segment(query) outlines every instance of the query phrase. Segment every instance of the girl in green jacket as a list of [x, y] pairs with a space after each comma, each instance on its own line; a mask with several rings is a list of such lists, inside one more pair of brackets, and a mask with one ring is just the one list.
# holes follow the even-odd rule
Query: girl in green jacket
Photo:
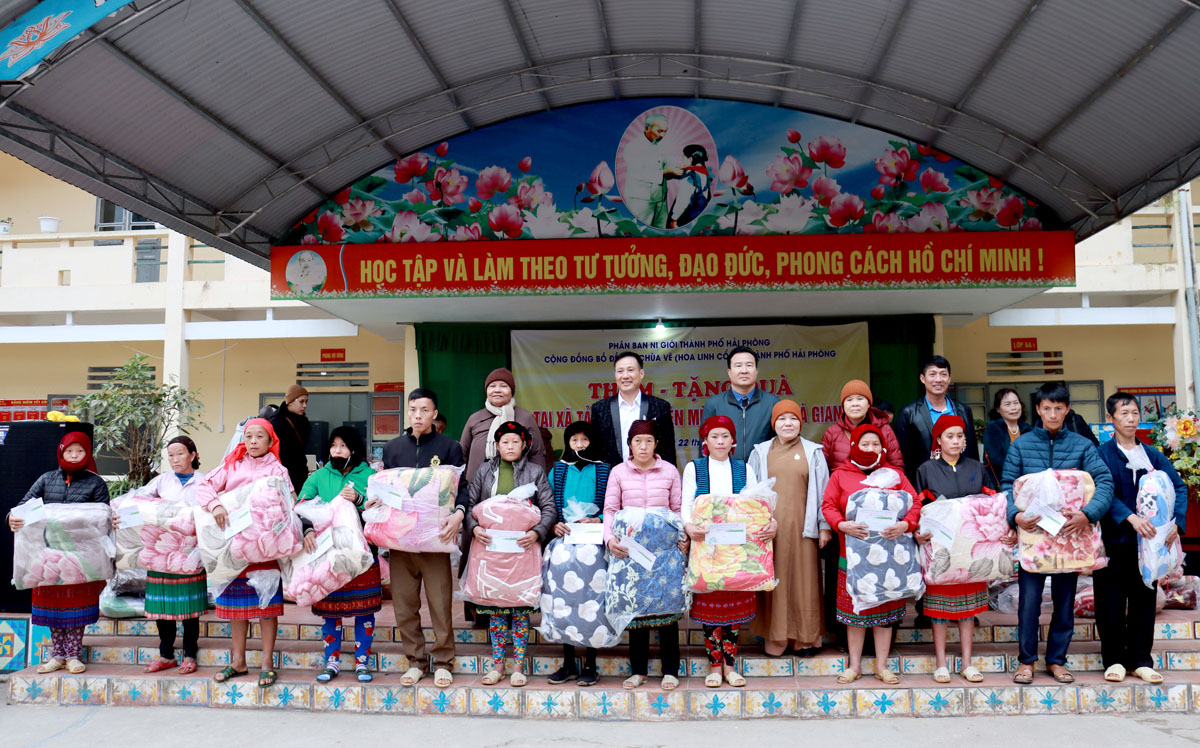
[[[318, 682], [327, 682], [339, 674], [342, 617], [355, 616], [355, 638], [356, 674], [360, 683], [373, 680], [368, 664], [375, 621], [374, 614], [381, 608], [382, 598], [380, 569], [377, 557], [368, 570], [322, 600], [312, 605], [312, 613], [324, 618], [322, 632], [325, 645], [325, 667], [317, 676]], [[306, 480], [299, 494], [299, 500], [316, 499], [323, 501], [347, 500], [354, 503], [361, 514], [366, 498], [368, 477], [374, 473], [367, 463], [364, 442], [356, 430], [348, 425], [333, 430], [330, 438], [326, 463]], [[314, 530], [311, 525], [304, 520], [306, 535]]]

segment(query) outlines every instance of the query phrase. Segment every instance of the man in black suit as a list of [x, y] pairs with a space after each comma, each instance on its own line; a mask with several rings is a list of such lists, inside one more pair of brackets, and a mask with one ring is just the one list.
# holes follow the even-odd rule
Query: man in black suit
[[671, 405], [665, 400], [642, 392], [641, 385], [644, 375], [642, 358], [631, 350], [617, 354], [614, 364], [618, 394], [598, 400], [591, 405], [591, 421], [599, 432], [602, 442], [601, 446], [606, 461], [611, 467], [621, 463], [627, 456], [628, 445], [626, 436], [633, 421], [647, 419], [656, 421], [657, 453], [664, 461], [676, 466], [676, 445]]
[[966, 426], [966, 444], [963, 455], [979, 460], [979, 454], [973, 416], [969, 407], [947, 396], [947, 392], [951, 382], [950, 362], [942, 356], [934, 355], [925, 361], [921, 369], [920, 378], [926, 394], [902, 408], [893, 423], [893, 428], [901, 447], [905, 471], [910, 480], [914, 482], [918, 467], [931, 458], [932, 432], [934, 422], [943, 415], [956, 415], [962, 418]]

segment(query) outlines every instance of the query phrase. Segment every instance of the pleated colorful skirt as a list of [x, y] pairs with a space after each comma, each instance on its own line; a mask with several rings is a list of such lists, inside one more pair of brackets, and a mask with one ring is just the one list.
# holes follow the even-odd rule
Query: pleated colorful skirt
[[185, 620], [198, 617], [204, 613], [207, 608], [207, 585], [205, 572], [202, 570], [194, 574], [185, 574], [179, 575], [153, 571], [147, 571], [145, 600], [145, 618], [153, 620]]
[[366, 615], [378, 612], [382, 606], [382, 593], [380, 565], [377, 561], [364, 573], [353, 579], [341, 588], [311, 606], [313, 614], [327, 618], [337, 618]]
[[32, 591], [32, 623], [53, 628], [65, 628], [90, 625], [99, 619], [99, 595], [106, 585], [105, 580], [77, 584], [36, 587]]
[[258, 592], [249, 583], [248, 576], [250, 572], [261, 570], [278, 570], [278, 564], [274, 562], [251, 565], [241, 575], [234, 579], [216, 599], [216, 615], [225, 620], [245, 620], [277, 617], [283, 614], [283, 599], [282, 582], [277, 588], [274, 595], [265, 607], [260, 605]]

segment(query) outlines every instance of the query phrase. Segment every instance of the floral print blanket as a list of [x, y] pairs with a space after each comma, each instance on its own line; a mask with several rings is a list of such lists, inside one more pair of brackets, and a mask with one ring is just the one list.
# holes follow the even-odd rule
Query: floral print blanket
[[375, 545], [391, 549], [409, 552], [452, 553], [458, 549], [457, 542], [443, 543], [439, 537], [442, 523], [454, 508], [462, 470], [462, 466], [438, 466], [423, 468], [396, 468], [379, 471], [368, 478], [367, 498], [378, 498], [386, 502], [363, 513], [365, 537]]
[[653, 566], [649, 571], [631, 558], [610, 558], [605, 595], [605, 613], [617, 632], [623, 631], [633, 619], [651, 616], [682, 616], [690, 607], [691, 601], [683, 582], [687, 560], [676, 544], [684, 537], [684, 524], [680, 516], [664, 508], [631, 508], [619, 510], [615, 515], [612, 527], [613, 535], [619, 540], [630, 536], [656, 557]]
[[932, 539], [923, 546], [921, 558], [926, 584], [939, 585], [994, 581], [1011, 577], [1015, 572], [1011, 550], [1001, 543], [1009, 530], [1006, 517], [1007, 499], [1004, 494], [980, 494], [951, 499], [941, 498], [922, 507], [920, 528], [923, 533], [932, 533]]
[[22, 526], [15, 534], [12, 584], [17, 589], [76, 584], [105, 580], [114, 576], [113, 557], [115, 552], [111, 537], [111, 510], [107, 503], [47, 503], [45, 507], [46, 519]]
[[[1021, 567], [1029, 572], [1042, 574], [1071, 573], [1102, 568], [1107, 565], [1099, 526], [1096, 522], [1085, 532], [1072, 534], [1063, 532], [1053, 535], [1040, 528], [1033, 532], [1018, 528], [1018, 557]], [[1058, 511], [1082, 509], [1090, 500], [1096, 488], [1090, 474], [1081, 470], [1047, 470], [1022, 476], [1013, 483], [1013, 496], [1016, 507], [1023, 511], [1036, 501]]]
[[[908, 598], [918, 599], [924, 594], [925, 586], [915, 542], [910, 533], [893, 540], [884, 539], [879, 532], [871, 532], [865, 540], [846, 535], [846, 584], [856, 614], [885, 603]], [[860, 509], [886, 510], [898, 518], [903, 518], [912, 506], [913, 498], [908, 492], [873, 487], [856, 491], [848, 497], [845, 514], [848, 521], [855, 522]]]
[[1171, 574], [1177, 569], [1182, 573], [1182, 551], [1179, 539], [1168, 545], [1165, 541], [1170, 528], [1175, 524], [1173, 515], [1175, 495], [1174, 487], [1169, 478], [1163, 471], [1150, 471], [1139, 480], [1136, 509], [1138, 515], [1155, 525], [1156, 535], [1152, 539], [1138, 535], [1139, 565], [1143, 584], [1152, 589], [1157, 581]]
[[746, 543], [739, 545], [716, 545], [706, 542], [692, 543], [685, 584], [696, 593], [716, 591], [769, 591], [779, 585], [774, 573], [772, 542], [754, 538], [753, 534], [765, 528], [771, 521], [771, 507], [767, 499], [757, 496], [708, 494], [696, 497], [692, 511], [692, 522], [705, 530], [718, 523], [745, 523]]
[[169, 500], [144, 496], [134, 491], [112, 499], [111, 506], [114, 512], [135, 508], [143, 525], [131, 527], [122, 527], [114, 531], [117, 570], [145, 569], [168, 574], [194, 574], [203, 569], [200, 552], [198, 548], [194, 512], [195, 502], [187, 499]]
[[547, 547], [542, 568], [541, 623], [537, 628], [544, 641], [599, 648], [615, 646], [620, 641], [620, 632], [613, 627], [605, 613], [605, 593], [608, 574], [608, 565], [602, 546], [593, 544], [568, 544], [565, 538], [556, 538]]

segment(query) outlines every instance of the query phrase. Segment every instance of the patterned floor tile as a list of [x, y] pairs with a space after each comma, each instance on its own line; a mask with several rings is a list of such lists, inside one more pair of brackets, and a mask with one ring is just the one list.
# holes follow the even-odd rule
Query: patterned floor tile
[[781, 690], [779, 691], [746, 691], [743, 695], [743, 716], [747, 718], [791, 717], [797, 716], [798, 694], [795, 690]]
[[898, 689], [865, 689], [856, 691], [856, 714], [860, 717], [881, 717], [910, 716], [912, 712], [911, 694], [908, 689], [896, 688]]
[[739, 691], [711, 689], [706, 689], [702, 691], [688, 691], [689, 702], [688, 713], [694, 719], [740, 719], [743, 694]]
[[116, 647], [112, 646], [92, 646], [88, 648], [87, 662], [99, 664], [135, 664], [137, 660], [137, 647], [131, 646]]
[[478, 687], [470, 689], [469, 695], [471, 716], [488, 716], [521, 717], [522, 691], [514, 688], [497, 688]]
[[1106, 685], [1083, 685], [1078, 688], [1079, 708], [1080, 713], [1127, 712], [1132, 709], [1132, 690], [1130, 686], [1126, 685], [1104, 684]]
[[157, 636], [157, 628], [152, 622], [144, 619], [134, 619], [132, 620], [121, 620], [116, 622], [117, 626], [117, 635], [122, 636]]
[[1021, 714], [1021, 688], [1013, 687], [979, 688], [968, 689], [968, 699], [967, 708], [969, 714], [1008, 715]]
[[[973, 655], [970, 663], [983, 673], [1000, 673], [1007, 672], [1007, 662], [1005, 656], [1001, 654], [995, 655]], [[955, 668], [956, 672], [961, 672], [962, 666], [961, 658], [955, 657]]]
[[439, 689], [435, 687], [417, 686], [416, 707], [418, 714], [451, 714], [464, 715], [468, 713], [468, 689], [460, 687], [459, 688]]
[[457, 643], [486, 645], [488, 643], [488, 632], [484, 629], [460, 629], [455, 631], [454, 638]]
[[345, 685], [317, 684], [313, 686], [312, 699], [312, 707], [314, 711], [359, 712], [363, 711], [363, 687], [356, 685]]
[[900, 658], [900, 668], [899, 672], [903, 674], [932, 674], [936, 668], [936, 658], [932, 655], [906, 655]]
[[103, 618], [85, 627], [85, 636], [111, 636], [115, 635], [117, 622], [111, 619], [105, 619]]
[[324, 663], [324, 657], [323, 652], [316, 651], [308, 652], [286, 651], [280, 652], [281, 660], [281, 667], [285, 669], [315, 671], [322, 668]]
[[379, 671], [387, 673], [404, 673], [408, 668], [408, 660], [404, 655], [392, 653], [381, 653], [378, 655], [379, 663]]
[[41, 665], [48, 657], [52, 645], [50, 632], [48, 628], [37, 624], [33, 624], [27, 645], [29, 650], [29, 666]]
[[902, 629], [896, 629], [895, 644], [907, 644], [930, 643], [933, 641], [932, 634], [932, 630], [927, 628], [921, 629]]
[[9, 679], [9, 702], [13, 704], [57, 704], [59, 700], [59, 678], [54, 676], [30, 676], [12, 675]]
[[226, 649], [201, 649], [197, 655], [197, 661], [200, 666], [205, 667], [222, 667], [230, 663], [230, 650]]
[[30, 631], [28, 618], [16, 618], [0, 617], [0, 672], [10, 672], [22, 670], [27, 666], [29, 649], [28, 644]]
[[604, 690], [596, 690], [592, 688], [580, 690], [579, 694], [580, 716], [585, 719], [614, 720], [628, 720], [632, 718], [631, 704], [633, 695], [628, 691]]
[[854, 690], [802, 690], [798, 692], [799, 700], [797, 709], [799, 716], [809, 718], [828, 718], [851, 717], [855, 712], [855, 705]]
[[558, 670], [563, 664], [564, 658], [560, 656], [556, 657], [539, 656], [532, 658], [532, 668], [531, 675], [548, 675]]
[[[863, 670], [862, 675], [873, 675], [876, 671], [876, 659], [873, 657], [864, 657], [862, 660], [862, 666]], [[900, 673], [900, 658], [895, 656], [890, 656], [887, 661], [887, 667], [894, 673]]]
[[1090, 623], [1074, 623], [1072, 641], [1077, 642], [1092, 641], [1094, 638], [1094, 626]]
[[794, 659], [790, 657], [781, 657], [775, 658], [771, 657], [763, 658], [748, 657], [742, 659], [742, 675], [749, 677], [786, 677], [795, 675]]
[[322, 625], [306, 624], [299, 624], [299, 629], [298, 634], [299, 640], [306, 641], [319, 641], [323, 640]]
[[[163, 680], [160, 684], [160, 703], [166, 705], [193, 706], [208, 706], [209, 696], [210, 680], [198, 678], [184, 678], [180, 679]], [[219, 687], [219, 684], [212, 683], [213, 688]]]
[[1136, 711], [1185, 712], [1188, 708], [1187, 685], [1164, 685], [1133, 685]]
[[819, 657], [799, 658], [795, 659], [796, 676], [836, 676], [844, 672], [846, 665], [846, 658], [839, 656], [821, 656]]
[[992, 642], [994, 635], [994, 627], [988, 626], [976, 626], [973, 631], [972, 641], [977, 643], [986, 642]]
[[552, 691], [522, 690], [524, 713], [525, 718], [544, 719], [575, 718], [577, 714], [577, 691]]
[[1077, 691], [1076, 686], [1026, 686], [1021, 689], [1024, 714], [1072, 714], [1078, 712]]
[[1191, 694], [1191, 706], [1190, 711], [1193, 713], [1200, 713], [1200, 686], [1196, 685], [1192, 685], [1190, 689]]
[[231, 638], [231, 627], [229, 621], [211, 621], [207, 623], [207, 637], [212, 638]]
[[473, 655], [469, 656], [456, 656], [453, 661], [452, 668], [452, 672], [458, 674], [470, 674], [472, 675], [480, 673], [480, 668], [481, 658]]
[[278, 683], [262, 691], [262, 706], [271, 708], [293, 710], [309, 710], [312, 705], [313, 684], [298, 684], [292, 683], [282, 684]]
[[160, 690], [160, 681], [153, 678], [132, 678], [128, 679], [113, 677], [109, 679], [110, 697], [110, 703], [117, 706], [153, 706], [159, 704]]
[[368, 713], [399, 714], [410, 714], [414, 713], [415, 689], [411, 687], [391, 686], [375, 686], [369, 685], [364, 687], [364, 711]]
[[1069, 670], [1080, 672], [1098, 672], [1104, 670], [1102, 658], [1099, 653], [1079, 653], [1075, 654], [1068, 654], [1066, 660], [1066, 665]]
[[918, 716], [927, 717], [962, 716], [966, 713], [966, 697], [965, 690], [960, 688], [920, 688], [912, 690], [912, 705], [913, 713]]
[[210, 705], [216, 707], [247, 708], [255, 708], [260, 705], [261, 691], [255, 683], [242, 680], [237, 682], [218, 683], [214, 682], [210, 685], [211, 692]]
[[104, 677], [95, 677], [84, 675], [77, 676], [65, 675], [60, 679], [60, 703], [66, 705], [103, 705], [108, 703], [108, 679]]
[[628, 658], [606, 657], [597, 657], [597, 664], [598, 673], [603, 676], [618, 677], [624, 678], [630, 676], [632, 672]]
[[1016, 625], [998, 625], [993, 627], [993, 641], [997, 643], [1014, 643], [1018, 641], [1018, 630]]
[[1191, 622], [1177, 622], [1175, 623], [1155, 623], [1154, 638], [1158, 640], [1192, 639], [1194, 634]]
[[685, 693], [678, 691], [662, 691], [656, 689], [649, 690], [644, 687], [633, 692], [633, 719], [644, 721], [673, 721], [687, 718], [687, 709]]

